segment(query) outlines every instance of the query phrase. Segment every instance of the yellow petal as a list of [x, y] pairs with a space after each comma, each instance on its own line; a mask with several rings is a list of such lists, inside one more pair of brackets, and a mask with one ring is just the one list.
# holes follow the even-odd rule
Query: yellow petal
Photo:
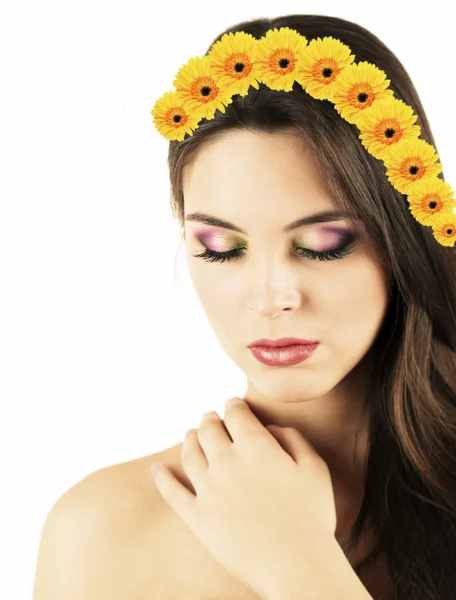
[[437, 217], [447, 212], [453, 212], [453, 208], [456, 207], [456, 203], [454, 199], [454, 192], [450, 185], [437, 177], [416, 182], [408, 195], [409, 209], [418, 222], [429, 227], [435, 221]]
[[299, 58], [303, 49], [307, 44], [307, 39], [295, 31], [285, 27], [285, 28], [269, 30], [258, 42], [256, 46], [256, 50], [255, 59], [258, 65], [258, 73], [261, 81], [272, 89], [277, 90], [291, 91], [295, 80]]
[[407, 105], [401, 100], [388, 96], [390, 97], [377, 99], [371, 106], [360, 114], [357, 120], [357, 125], [360, 130], [360, 137], [362, 144], [367, 148], [368, 152], [380, 160], [389, 148], [403, 139], [413, 137], [417, 138], [421, 133], [421, 129], [418, 125], [414, 125], [417, 118], [411, 107]]
[[175, 92], [166, 92], [162, 97], [157, 100], [151, 112], [154, 118], [153, 122], [157, 129], [163, 136], [169, 140], [175, 140], [182, 141], [186, 134], [192, 135], [197, 126], [200, 119], [197, 115], [193, 114], [181, 97]]
[[402, 193], [407, 194], [411, 192], [415, 183], [421, 180], [437, 176], [442, 170], [441, 164], [436, 162], [440, 156], [435, 152], [435, 148], [420, 138], [410, 138], [402, 140], [387, 150], [384, 155], [383, 160], [387, 170], [386, 174], [392, 185]]
[[386, 74], [374, 65], [364, 61], [357, 64], [353, 64], [346, 67], [334, 83], [332, 87], [332, 100], [335, 104], [335, 108], [341, 115], [346, 120], [351, 123], [356, 123], [362, 112], [371, 106], [378, 99], [390, 96], [393, 96], [393, 91], [388, 88], [390, 81], [386, 78]]
[[317, 99], [323, 100], [332, 98], [332, 86], [341, 72], [354, 61], [355, 57], [351, 52], [350, 48], [339, 40], [329, 37], [312, 39], [304, 49], [298, 62], [298, 70], [296, 78], [308, 94]]
[[452, 213], [448, 212], [436, 219], [435, 223], [433, 223], [433, 234], [438, 243], [445, 246], [454, 247], [456, 243], [456, 213], [450, 214]]
[[225, 34], [220, 40], [213, 45], [209, 54], [209, 58], [211, 63], [211, 73], [219, 88], [230, 91], [231, 95], [234, 94], [246, 95], [250, 86], [251, 85], [258, 89], [259, 85], [258, 82], [259, 76], [258, 71], [258, 67], [254, 59], [257, 41], [252, 35], [242, 32]]
[[191, 110], [200, 115], [200, 118], [212, 119], [217, 109], [224, 112], [226, 106], [232, 102], [231, 94], [229, 90], [223, 90], [217, 84], [211, 73], [211, 65], [208, 56], [203, 56], [190, 59], [187, 64], [182, 67], [177, 74], [174, 83], [176, 90], [185, 101]]

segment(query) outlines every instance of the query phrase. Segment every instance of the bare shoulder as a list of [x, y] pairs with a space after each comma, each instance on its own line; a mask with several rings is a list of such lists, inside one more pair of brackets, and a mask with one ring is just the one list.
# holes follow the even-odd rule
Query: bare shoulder
[[153, 462], [163, 462], [175, 471], [179, 470], [180, 444], [154, 454], [101, 469], [92, 473], [65, 492], [52, 507], [45, 520], [41, 537], [34, 583], [34, 600], [80, 599], [91, 600], [143, 600], [148, 584], [161, 569], [163, 558], [158, 541], [161, 537], [169, 509], [156, 488], [149, 469]]

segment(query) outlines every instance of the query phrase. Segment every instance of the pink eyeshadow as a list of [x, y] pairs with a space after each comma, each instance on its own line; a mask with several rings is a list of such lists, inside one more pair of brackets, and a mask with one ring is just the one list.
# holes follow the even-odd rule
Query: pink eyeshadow
[[314, 228], [307, 231], [296, 240], [298, 245], [318, 251], [332, 250], [338, 247], [351, 231], [349, 228], [342, 228], [330, 227], [326, 227]]
[[[341, 243], [355, 233], [350, 227], [340, 227], [328, 225], [318, 226], [313, 226], [305, 229], [301, 235], [295, 238], [294, 245], [318, 251], [322, 251], [335, 250]], [[224, 252], [232, 249], [242, 243], [239, 238], [235, 237], [231, 234], [217, 230], [211, 230], [200, 228], [196, 229], [192, 227], [191, 228], [196, 239], [207, 248], [216, 252]]]
[[214, 231], [207, 232], [207, 231], [195, 232], [196, 238], [205, 246], [211, 250], [218, 252], [222, 252], [228, 250], [227, 243], [227, 236], [222, 233]]

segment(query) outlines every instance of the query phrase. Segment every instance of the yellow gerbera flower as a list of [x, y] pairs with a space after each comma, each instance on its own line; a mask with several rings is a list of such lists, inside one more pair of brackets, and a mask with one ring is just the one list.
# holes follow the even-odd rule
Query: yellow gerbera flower
[[352, 64], [346, 67], [339, 75], [337, 79], [332, 86], [332, 101], [335, 105], [335, 109], [341, 114], [342, 118], [351, 123], [356, 123], [359, 116], [363, 111], [371, 106], [375, 100], [387, 97], [393, 96], [393, 91], [388, 88], [390, 80], [386, 79], [386, 74], [374, 65], [364, 61], [357, 64]]
[[175, 140], [182, 141], [186, 134], [192, 135], [194, 130], [197, 128], [200, 118], [189, 110], [185, 103], [176, 92], [166, 92], [161, 98], [157, 100], [151, 112], [154, 118], [154, 124], [157, 129], [163, 136], [169, 140]]
[[327, 99], [332, 100], [332, 87], [339, 74], [349, 65], [354, 61], [355, 57], [351, 52], [351, 49], [340, 41], [331, 37], [324, 37], [311, 40], [304, 50], [298, 63], [298, 70], [296, 79], [310, 96], [322, 100]]
[[453, 212], [453, 207], [456, 207], [456, 203], [453, 198], [454, 192], [450, 185], [437, 177], [434, 177], [416, 182], [408, 196], [409, 207], [410, 211], [419, 223], [428, 226], [432, 225], [438, 216], [448, 212]]
[[386, 150], [403, 139], [414, 137], [417, 138], [421, 135], [421, 127], [413, 124], [417, 121], [417, 115], [414, 114], [412, 108], [406, 104], [401, 100], [391, 97], [377, 99], [372, 106], [359, 115], [357, 121], [357, 125], [361, 131], [360, 138], [369, 153], [379, 159], [382, 158]]
[[307, 44], [307, 39], [295, 31], [287, 27], [269, 30], [261, 39], [257, 41], [255, 60], [258, 65], [258, 73], [261, 81], [271, 89], [278, 90], [291, 91], [296, 77], [298, 62], [302, 51]]
[[402, 193], [408, 194], [412, 191], [412, 187], [417, 181], [426, 179], [438, 175], [442, 170], [442, 165], [436, 162], [440, 156], [435, 152], [435, 148], [420, 138], [410, 138], [402, 140], [384, 152], [383, 161], [387, 169], [386, 174], [392, 185]]
[[438, 217], [432, 227], [434, 238], [441, 244], [445, 246], [454, 247], [456, 243], [456, 213], [446, 212], [440, 217]]
[[208, 56], [203, 56], [190, 59], [187, 64], [180, 68], [176, 76], [174, 83], [176, 90], [185, 101], [191, 110], [200, 115], [200, 118], [212, 119], [217, 109], [224, 113], [227, 105], [232, 102], [230, 91], [221, 89], [217, 84], [211, 73], [211, 64]]
[[259, 85], [257, 79], [259, 79], [258, 71], [258, 67], [254, 61], [254, 53], [257, 41], [253, 36], [244, 32], [236, 32], [223, 35], [221, 39], [212, 46], [209, 56], [211, 63], [211, 73], [217, 84], [221, 89], [230, 90], [230, 94], [239, 94], [243, 96], [247, 94], [250, 85], [258, 89]]

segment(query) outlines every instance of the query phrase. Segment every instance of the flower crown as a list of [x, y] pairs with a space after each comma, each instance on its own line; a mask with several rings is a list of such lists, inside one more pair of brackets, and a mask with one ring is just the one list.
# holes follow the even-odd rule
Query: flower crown
[[410, 106], [395, 98], [386, 74], [372, 63], [364, 62], [354, 63], [355, 57], [347, 45], [332, 37], [316, 38], [308, 42], [307, 38], [294, 30], [285, 27], [270, 30], [259, 40], [244, 32], [226, 34], [212, 46], [208, 55], [192, 58], [178, 72], [173, 84], [175, 89], [164, 94], [155, 104], [151, 111], [156, 128], [166, 139], [182, 141], [186, 134], [191, 136], [201, 119], [213, 119], [217, 109], [223, 113], [235, 94], [247, 95], [250, 85], [258, 89], [261, 82], [274, 90], [291, 91], [296, 80], [311, 97], [320, 100], [329, 100], [342, 118], [358, 127], [362, 144], [370, 154], [384, 162], [387, 177], [394, 188], [407, 196], [410, 212], [420, 224], [432, 227], [434, 238], [443, 246], [454, 246], [456, 242], [456, 202], [453, 189], [437, 175], [443, 170], [436, 149], [420, 137], [421, 127], [415, 124], [417, 117]]

